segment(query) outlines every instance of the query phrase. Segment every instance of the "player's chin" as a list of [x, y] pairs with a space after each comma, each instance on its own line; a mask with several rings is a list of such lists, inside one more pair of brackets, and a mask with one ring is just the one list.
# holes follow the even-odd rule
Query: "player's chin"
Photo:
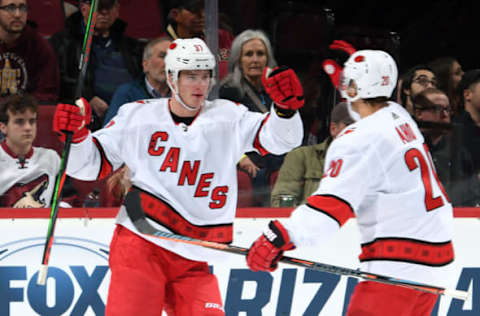
[[191, 99], [191, 103], [193, 107], [198, 107], [202, 106], [205, 101], [205, 96], [203, 95], [193, 95]]

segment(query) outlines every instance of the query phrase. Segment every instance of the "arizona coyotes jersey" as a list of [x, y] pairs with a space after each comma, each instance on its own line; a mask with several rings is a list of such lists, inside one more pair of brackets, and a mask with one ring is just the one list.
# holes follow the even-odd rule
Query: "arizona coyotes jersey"
[[285, 225], [295, 245], [311, 244], [327, 240], [351, 217], [356, 217], [361, 237], [361, 253], [359, 257], [362, 267], [366, 271], [394, 276], [400, 278], [428, 282], [438, 281], [434, 267], [444, 266], [453, 261], [454, 255], [451, 241], [453, 221], [452, 207], [436, 174], [428, 149], [416, 124], [405, 110], [398, 104], [390, 102], [388, 106], [381, 109], [346, 128], [332, 143], [327, 152], [323, 178], [317, 191], [309, 197], [306, 205], [297, 208]]
[[5, 207], [46, 207], [50, 206], [55, 183], [55, 179], [59, 171], [60, 159], [58, 155], [54, 150], [37, 147], [33, 147], [23, 160], [18, 157], [7, 147], [6, 141], [2, 141], [0, 148], [0, 206]]
[[[162, 230], [205, 240], [228, 243], [232, 241], [232, 229], [237, 203], [237, 163], [245, 152], [256, 150], [262, 153], [282, 154], [301, 144], [303, 130], [299, 113], [288, 119], [278, 117], [274, 110], [267, 114], [249, 112], [244, 106], [225, 100], [206, 101], [200, 112], [189, 126], [175, 123], [169, 110], [168, 99], [152, 99], [123, 105], [118, 114], [105, 128], [95, 132], [80, 144], [72, 144], [67, 172], [70, 176], [85, 180], [91, 180], [105, 176], [125, 163], [130, 169], [133, 186], [140, 190], [143, 209], [153, 225]], [[144, 237], [153, 242], [190, 259], [207, 261], [210, 255], [218, 257], [218, 252], [195, 246]], [[138, 234], [122, 206], [116, 221]]]

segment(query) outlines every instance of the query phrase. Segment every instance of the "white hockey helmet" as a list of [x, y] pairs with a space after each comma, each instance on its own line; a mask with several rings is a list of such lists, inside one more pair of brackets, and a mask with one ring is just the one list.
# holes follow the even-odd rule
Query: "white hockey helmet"
[[[165, 66], [167, 75], [171, 73], [173, 77], [173, 81], [176, 87], [180, 71], [185, 70], [211, 70], [212, 74], [212, 78], [210, 84], [210, 88], [215, 84], [214, 71], [216, 61], [214, 56], [204, 41], [199, 38], [193, 38], [189, 39], [177, 39], [169, 45], [165, 59]], [[170, 81], [166, 80], [171, 90], [177, 92], [171, 85]]]
[[350, 56], [348, 60], [345, 62], [343, 71], [341, 76], [339, 89], [343, 98], [350, 102], [360, 99], [364, 99], [380, 97], [390, 98], [396, 86], [398, 74], [397, 66], [393, 58], [386, 52], [379, 50], [359, 50]]

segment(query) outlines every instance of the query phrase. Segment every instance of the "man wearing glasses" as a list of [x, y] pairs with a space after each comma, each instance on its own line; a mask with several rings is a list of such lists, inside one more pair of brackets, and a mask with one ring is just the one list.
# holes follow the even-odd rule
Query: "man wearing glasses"
[[437, 87], [437, 83], [435, 75], [433, 71], [428, 67], [424, 65], [416, 65], [408, 70], [402, 77], [402, 81], [401, 90], [400, 94], [401, 98], [400, 102], [407, 110], [411, 115], [414, 115], [412, 99], [416, 97], [419, 93], [426, 89], [430, 87]]
[[0, 0], [0, 96], [5, 96], [22, 92], [27, 92], [33, 94], [39, 102], [56, 102], [59, 91], [59, 73], [58, 66], [54, 52], [48, 42], [32, 28], [27, 25], [28, 7], [26, 0]]
[[422, 91], [413, 100], [414, 104], [414, 115], [424, 136], [431, 153], [432, 157], [439, 179], [444, 186], [454, 206], [474, 206], [480, 203], [480, 181], [475, 175], [472, 157], [463, 144], [455, 139], [457, 133], [453, 129], [451, 123], [452, 108], [445, 92], [435, 88], [429, 87]]
[[417, 95], [414, 99], [414, 103], [415, 117], [420, 121], [424, 121], [448, 124], [451, 122], [451, 118], [452, 108], [450, 105], [449, 100], [446, 94], [442, 91], [433, 87], [429, 87], [424, 90]]

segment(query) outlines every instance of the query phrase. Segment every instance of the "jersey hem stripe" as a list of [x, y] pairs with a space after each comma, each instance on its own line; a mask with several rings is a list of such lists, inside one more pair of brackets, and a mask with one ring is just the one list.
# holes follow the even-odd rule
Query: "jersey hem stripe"
[[451, 241], [441, 242], [431, 242], [406, 238], [397, 238], [399, 237], [388, 238], [382, 237], [384, 238], [377, 238], [372, 242], [361, 245], [362, 251], [359, 257], [360, 262], [376, 260], [384, 260], [401, 261], [421, 264], [433, 266], [442, 266], [448, 264], [454, 260], [454, 253], [453, 246]]
[[233, 223], [209, 225], [196, 225], [191, 223], [187, 220], [176, 210], [170, 205], [161, 199], [151, 193], [136, 187], [132, 187], [140, 191], [141, 203], [142, 207], [147, 217], [156, 223], [178, 234], [198, 239], [226, 243], [231, 243], [233, 239]]

